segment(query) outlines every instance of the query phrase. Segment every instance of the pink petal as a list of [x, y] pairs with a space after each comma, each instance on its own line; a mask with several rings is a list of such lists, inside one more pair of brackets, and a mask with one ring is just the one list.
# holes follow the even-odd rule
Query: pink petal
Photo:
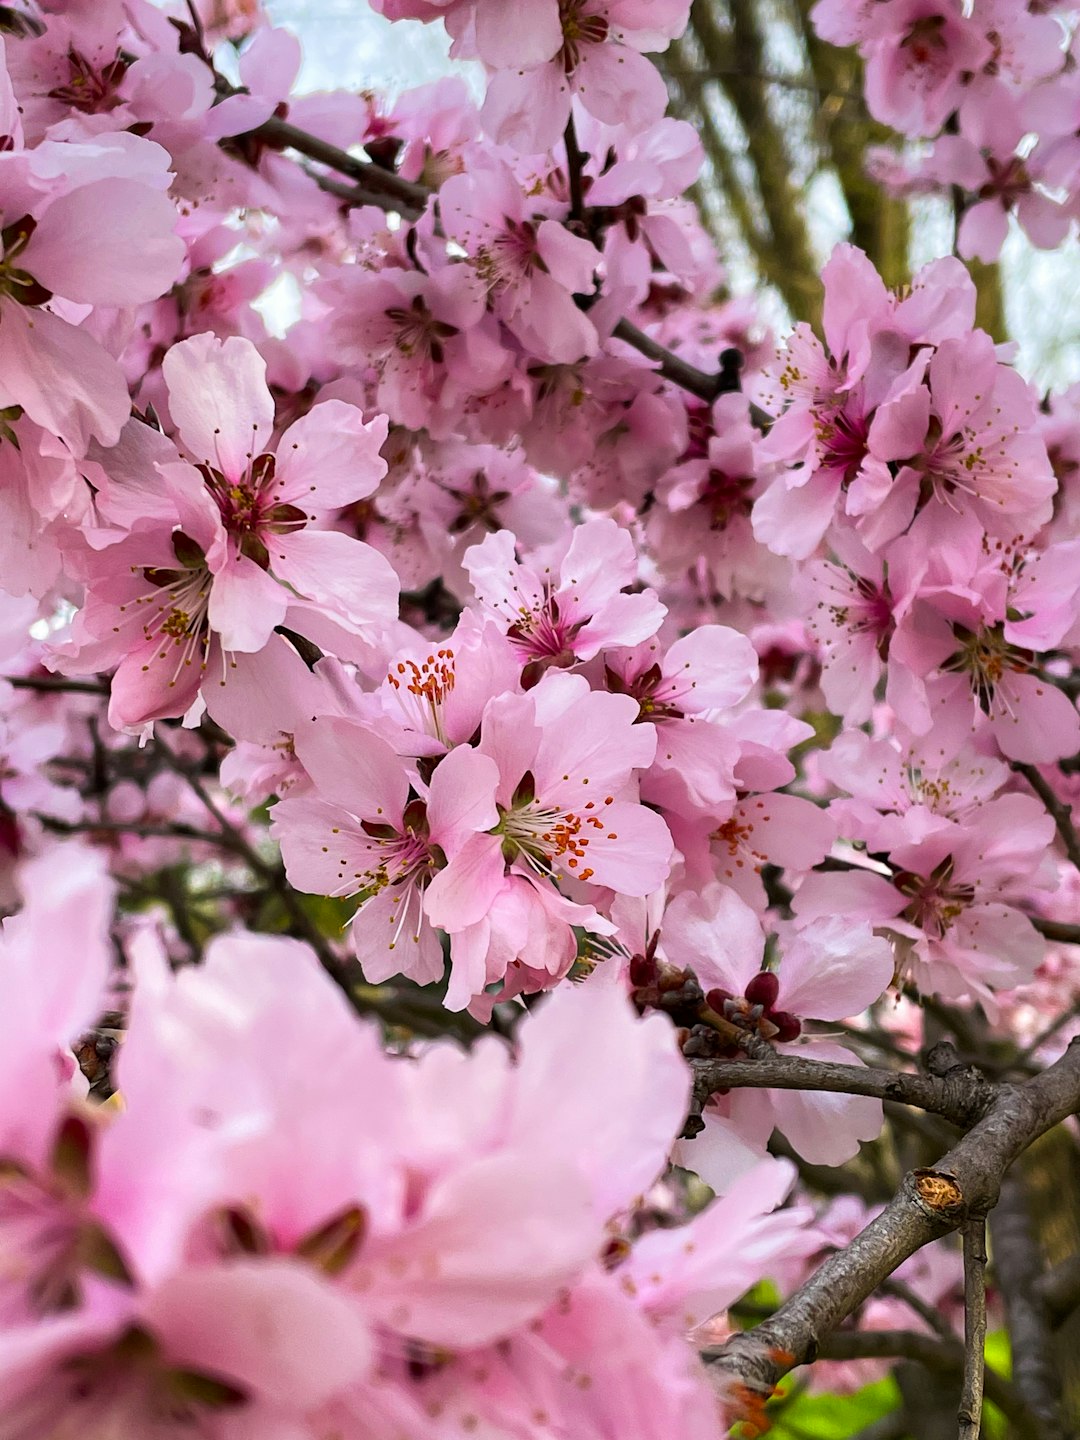
[[385, 742], [356, 721], [340, 717], [324, 716], [298, 727], [294, 741], [296, 753], [319, 791], [360, 818], [399, 828], [409, 791], [409, 777], [400, 758]]
[[517, 72], [553, 59], [564, 42], [557, 0], [531, 0], [527, 7], [510, 6], [503, 0], [479, 0], [476, 10], [476, 45], [480, 58], [494, 70], [510, 69]]
[[52, 292], [79, 303], [112, 306], [133, 306], [153, 300], [166, 293], [179, 275], [185, 258], [185, 242], [173, 231], [179, 219], [174, 203], [165, 195], [135, 181], [117, 178], [95, 181], [60, 197], [44, 212], [19, 263]]
[[220, 636], [221, 646], [225, 652], [257, 652], [267, 644], [276, 626], [284, 621], [289, 598], [280, 584], [251, 559], [243, 555], [234, 555], [214, 577], [210, 592], [208, 614], [210, 625]]
[[458, 745], [438, 763], [431, 781], [427, 812], [431, 838], [451, 857], [472, 833], [493, 829], [498, 822], [495, 794], [499, 779], [498, 767], [490, 757], [465, 745]]
[[183, 442], [196, 461], [209, 463], [233, 481], [246, 475], [251, 458], [270, 447], [275, 408], [265, 378], [265, 362], [250, 340], [232, 336], [223, 341], [206, 332], [171, 346], [161, 365], [169, 396], [169, 412]]
[[894, 981], [894, 959], [891, 944], [875, 936], [867, 923], [836, 916], [811, 922], [785, 946], [779, 970], [780, 996], [776, 1008], [801, 1016], [825, 1020], [839, 1020], [856, 1016], [881, 997]]
[[694, 969], [704, 990], [723, 988], [735, 995], [742, 994], [746, 985], [761, 968], [765, 947], [765, 938], [756, 913], [731, 889], [713, 882], [699, 893], [683, 890], [669, 905], [662, 922], [661, 935], [664, 954], [675, 965]]
[[398, 1238], [372, 1241], [360, 1259], [364, 1309], [384, 1326], [434, 1344], [460, 1349], [487, 1344], [519, 1328], [553, 1302], [560, 1288], [573, 1280], [589, 1260], [602, 1235], [584, 1181], [568, 1161], [545, 1154], [539, 1158], [526, 1146], [481, 1158], [436, 1184], [428, 1195], [420, 1219]]
[[169, 1278], [151, 1295], [144, 1309], [147, 1321], [164, 1342], [170, 1359], [231, 1377], [251, 1387], [256, 1397], [264, 1397], [298, 1414], [328, 1400], [333, 1394], [366, 1375], [374, 1352], [370, 1332], [357, 1306], [337, 1287], [319, 1277], [313, 1268], [296, 1261], [262, 1258], [187, 1269]]
[[[775, 1110], [777, 1124], [798, 1154], [811, 1164], [840, 1165], [858, 1153], [860, 1142], [875, 1140], [880, 1133], [883, 1121], [881, 1101], [868, 1097], [820, 1092], [776, 1091], [769, 1094]], [[787, 1052], [825, 1061], [861, 1065], [862, 1061], [845, 1047], [816, 1038], [811, 1045], [780, 1047]]]
[[379, 451], [386, 438], [388, 419], [381, 415], [364, 425], [362, 413], [357, 407], [332, 399], [320, 403], [289, 427], [279, 442], [277, 472], [282, 500], [322, 510], [339, 509], [373, 493], [388, 468]]
[[378, 550], [339, 531], [299, 530], [289, 535], [267, 537], [270, 561], [275, 574], [305, 598], [327, 607], [339, 621], [360, 631], [367, 626], [388, 624], [397, 618], [399, 579], [389, 561]]
[[505, 882], [506, 865], [501, 850], [500, 836], [478, 833], [466, 840], [446, 868], [438, 872], [427, 887], [424, 903], [425, 910], [433, 924], [452, 933], [477, 923], [484, 918]]
[[118, 364], [86, 330], [70, 325], [46, 309], [29, 310], [7, 299], [0, 301], [0, 391], [4, 405], [19, 404], [37, 424], [61, 437], [76, 456], [84, 455], [93, 436], [107, 447], [116, 443], [132, 409], [127, 386]]

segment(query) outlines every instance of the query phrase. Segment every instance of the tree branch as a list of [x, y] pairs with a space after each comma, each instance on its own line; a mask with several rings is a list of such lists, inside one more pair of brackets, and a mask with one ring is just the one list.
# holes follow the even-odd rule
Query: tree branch
[[1047, 1271], [1036, 1282], [1036, 1291], [1046, 1310], [1048, 1321], [1056, 1329], [1080, 1304], [1080, 1254], [1074, 1254]]
[[[947, 1341], [938, 1336], [912, 1331], [869, 1330], [865, 1331], [844, 1330], [830, 1336], [821, 1345], [817, 1358], [828, 1360], [879, 1359], [905, 1358], [913, 1360], [932, 1371], [958, 1374], [963, 1371], [965, 1350], [958, 1338]], [[986, 1396], [1009, 1419], [1021, 1440], [1044, 1440], [1037, 1417], [1033, 1415], [1016, 1386], [992, 1370], [987, 1370], [985, 1377]]]
[[1061, 1418], [1061, 1386], [1054, 1362], [1047, 1306], [1039, 1291], [1039, 1281], [1044, 1269], [1043, 1258], [1034, 1235], [1022, 1175], [1016, 1174], [1004, 1179], [998, 1204], [990, 1219], [995, 1271], [1003, 1297], [1012, 1355], [1013, 1382], [1041, 1424], [1043, 1440], [1066, 1440]]
[[382, 166], [360, 159], [337, 147], [316, 137], [283, 119], [273, 116], [251, 133], [252, 138], [276, 150], [291, 149], [357, 182], [367, 192], [390, 197], [396, 202], [395, 208], [406, 218], [415, 219], [426, 209], [430, 193], [426, 186], [407, 180]]
[[706, 1353], [709, 1361], [759, 1397], [769, 1395], [782, 1375], [817, 1356], [825, 1339], [905, 1260], [931, 1241], [958, 1228], [967, 1218], [985, 1215], [996, 1202], [1004, 1172], [1030, 1144], [1080, 1107], [1080, 1042], [1073, 1042], [1062, 1057], [1044, 1072], [1022, 1084], [1000, 1084], [986, 1113], [934, 1168], [909, 1172], [890, 1204], [848, 1246], [833, 1255], [762, 1325]]
[[73, 679], [58, 675], [45, 676], [8, 676], [4, 677], [13, 688], [46, 693], [75, 693], [107, 696], [110, 692], [108, 681], [97, 681]]
[[987, 1259], [986, 1246], [986, 1222], [982, 1215], [966, 1220], [963, 1230], [964, 1294], [965, 1326], [963, 1381], [958, 1412], [958, 1440], [980, 1440], [983, 1399], [985, 1381], [985, 1346], [987, 1325], [985, 1271]]
[[1072, 807], [1059, 799], [1051, 786], [1035, 766], [1013, 762], [1012, 768], [1026, 779], [1054, 820], [1057, 832], [1070, 862], [1080, 870], [1080, 840], [1072, 821]]
[[[343, 186], [307, 170], [315, 182], [352, 205], [375, 204], [398, 213], [407, 219], [415, 219], [424, 213], [433, 192], [422, 184], [406, 180], [392, 171], [370, 161], [361, 160], [278, 117], [272, 117], [252, 132], [251, 137], [277, 150], [290, 149], [357, 182], [355, 187]], [[624, 318], [613, 333], [656, 364], [664, 378], [710, 403], [720, 394], [731, 388], [729, 371], [723, 368], [712, 376], [698, 370]], [[584, 216], [583, 192], [575, 197], [575, 160], [577, 187], [581, 189], [583, 159], [574, 134], [571, 147], [572, 122], [566, 127], [571, 194], [570, 217]], [[755, 424], [768, 426], [772, 420], [753, 406]]]
[[569, 205], [569, 218], [573, 221], [581, 221], [584, 216], [583, 183], [583, 171], [585, 159], [578, 142], [573, 116], [572, 112], [567, 121], [564, 134], [564, 143], [566, 152], [568, 171]]
[[692, 1061], [696, 1097], [703, 1102], [714, 1092], [740, 1088], [767, 1088], [853, 1094], [912, 1105], [966, 1127], [978, 1121], [992, 1102], [996, 1088], [973, 1069], [960, 1065], [943, 1074], [920, 1075], [886, 1069], [815, 1060], [768, 1050], [747, 1059]]
[[1029, 916], [1033, 926], [1045, 938], [1060, 943], [1080, 945], [1080, 925], [1056, 921], [1034, 916]]

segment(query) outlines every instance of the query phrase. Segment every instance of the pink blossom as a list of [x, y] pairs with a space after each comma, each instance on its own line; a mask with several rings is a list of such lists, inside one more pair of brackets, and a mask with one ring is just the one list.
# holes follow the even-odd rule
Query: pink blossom
[[524, 564], [517, 559], [513, 534], [501, 530], [465, 552], [463, 560], [483, 610], [505, 630], [523, 662], [566, 664], [591, 659], [605, 646], [636, 644], [656, 633], [665, 612], [652, 591], [625, 593], [636, 580], [637, 563], [631, 537], [610, 519], [598, 519], [576, 528], [568, 539]]
[[477, 0], [473, 35], [477, 54], [496, 72], [490, 81], [482, 114], [486, 127], [495, 140], [529, 155], [551, 149], [563, 133], [574, 98], [602, 122], [640, 130], [662, 117], [668, 96], [659, 73], [643, 58], [642, 51], [661, 50], [686, 27], [688, 0], [663, 0], [643, 5], [640, 0], [544, 0], [529, 9], [527, 24], [519, 13], [510, 13], [495, 0]]
[[469, 251], [471, 266], [494, 313], [529, 351], [548, 363], [569, 363], [596, 352], [598, 343], [595, 329], [584, 312], [574, 303], [574, 294], [592, 294], [600, 256], [593, 245], [555, 220], [532, 211], [513, 172], [506, 163], [477, 150], [465, 172], [447, 179], [440, 192], [440, 210], [449, 235]]
[[[878, 999], [893, 979], [893, 958], [888, 944], [873, 936], [866, 923], [824, 918], [788, 933], [777, 972], [761, 970], [766, 942], [755, 914], [732, 891], [713, 883], [697, 895], [681, 894], [670, 903], [661, 928], [664, 952], [673, 963], [693, 969], [711, 1004], [728, 1018], [776, 1041], [778, 1050], [847, 1063], [860, 1063], [849, 1050], [815, 1034], [799, 1034], [803, 1016], [832, 1021], [856, 1015]], [[859, 1142], [876, 1137], [883, 1121], [880, 1103], [863, 1097], [798, 1092], [745, 1090], [729, 1095], [726, 1110], [733, 1127], [766, 1140], [774, 1125], [782, 1130], [801, 1156], [815, 1163], [839, 1164], [856, 1153]], [[693, 1143], [686, 1152], [692, 1165]]]
[[439, 939], [425, 918], [424, 894], [443, 858], [453, 859], [473, 834], [494, 828], [498, 817], [492, 798], [498, 774], [491, 758], [460, 745], [436, 766], [425, 799], [409, 799], [411, 780], [403, 764], [384, 741], [353, 721], [328, 717], [297, 728], [293, 748], [315, 786], [315, 794], [284, 799], [273, 810], [273, 830], [281, 844], [290, 881], [303, 891], [359, 898], [359, 908], [350, 932], [369, 981], [380, 981], [399, 972], [426, 984], [442, 976], [443, 960]]

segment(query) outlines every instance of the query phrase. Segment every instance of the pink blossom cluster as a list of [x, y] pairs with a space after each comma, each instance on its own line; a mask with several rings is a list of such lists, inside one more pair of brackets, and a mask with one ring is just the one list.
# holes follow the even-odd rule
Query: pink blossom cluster
[[906, 137], [934, 142], [909, 156], [883, 150], [876, 156], [876, 177], [902, 192], [959, 190], [963, 198], [958, 243], [960, 255], [990, 263], [998, 258], [1013, 215], [1030, 242], [1039, 249], [1054, 249], [1068, 236], [1076, 217], [1080, 168], [1080, 94], [1075, 75], [1076, 7], [1037, 0], [982, 0], [972, 7], [959, 0], [818, 0], [811, 15], [819, 36], [833, 44], [856, 45], [865, 62], [865, 99], [871, 114]]
[[[68, 1045], [101, 1009], [108, 983], [111, 890], [97, 854], [71, 845], [32, 863], [30, 901], [0, 934], [5, 1011], [21, 1016], [18, 1037], [3, 1053], [9, 1093], [0, 1134], [0, 1397], [5, 1435], [21, 1440], [64, 1434], [166, 1436], [445, 1436], [465, 1427], [532, 1423], [599, 1436], [618, 1434], [632, 1411], [637, 1435], [715, 1434], [719, 1400], [680, 1334], [732, 1301], [765, 1269], [790, 1267], [814, 1243], [801, 1208], [772, 1212], [792, 1185], [792, 1167], [770, 1159], [685, 1224], [656, 1228], [641, 1197], [653, 1186], [685, 1111], [689, 1079], [669, 1025], [658, 1015], [639, 1019], [616, 987], [597, 984], [563, 995], [520, 1028], [517, 1063], [494, 1037], [470, 1053], [435, 1044], [416, 1060], [388, 1056], [305, 947], [291, 939], [235, 935], [214, 942], [203, 966], [173, 976], [148, 932], [133, 941], [137, 988], [118, 1070], [123, 1105], [91, 1108]], [[570, 1123], [551, 1102], [552, 1083], [571, 1086], [578, 1097]], [[627, 1366], [641, 1378], [628, 1393]], [[315, 1052], [334, 1057], [313, 1069]]]
[[[722, 1433], [718, 1395], [693, 1349], [709, 1322], [767, 1273], [792, 1284], [847, 1220], [812, 1222], [771, 1142], [811, 1165], [842, 1165], [882, 1131], [881, 1100], [836, 1092], [720, 1087], [691, 1114], [691, 1066], [755, 1054], [862, 1065], [867, 1015], [905, 1046], [919, 995], [972, 1006], [1048, 1058], [1068, 1031], [1039, 1040], [1047, 1015], [1077, 1001], [1076, 949], [1064, 940], [1080, 885], [1061, 815], [1076, 801], [1080, 393], [1041, 399], [975, 320], [975, 288], [958, 257], [933, 260], [898, 294], [850, 244], [825, 265], [822, 334], [800, 322], [777, 349], [748, 301], [716, 299], [723, 273], [687, 194], [703, 162], [693, 127], [669, 117], [651, 60], [686, 26], [689, 0], [382, 0], [389, 19], [440, 20], [488, 80], [479, 106], [456, 76], [400, 95], [292, 95], [300, 47], [245, 0], [186, 5], [84, 0], [0, 8], [0, 910], [0, 977], [14, 1025], [0, 1157], [0, 1434], [7, 1440], [164, 1437], [706, 1437]], [[1071, 224], [1076, 119], [1063, 18], [1044, 3], [820, 2], [814, 20], [826, 40], [861, 47], [874, 116], [935, 146], [924, 175], [971, 190], [959, 248], [988, 258], [1010, 208], [1048, 244]], [[88, 1074], [103, 1032], [118, 1051], [105, 1094]]]

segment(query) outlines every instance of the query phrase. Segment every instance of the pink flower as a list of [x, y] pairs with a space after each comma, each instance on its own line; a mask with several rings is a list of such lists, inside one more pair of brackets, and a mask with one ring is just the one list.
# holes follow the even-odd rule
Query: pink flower
[[372, 493], [386, 469], [378, 451], [386, 436], [386, 420], [363, 422], [359, 411], [337, 400], [324, 401], [288, 428], [272, 452], [273, 401], [265, 382], [265, 365], [252, 343], [235, 336], [222, 342], [208, 333], [174, 345], [162, 362], [171, 414], [183, 444], [196, 466], [168, 466], [167, 478], [181, 497], [200, 475], [217, 514], [213, 535], [199, 541], [213, 579], [207, 597], [207, 617], [226, 651], [254, 652], [264, 647], [290, 602], [280, 581], [354, 631], [393, 619], [397, 579], [379, 554], [335, 531], [309, 529], [310, 522]]
[[800, 921], [841, 913], [865, 920], [896, 935], [897, 969], [923, 990], [953, 998], [972, 994], [992, 1009], [994, 990], [1011, 988], [1030, 979], [1043, 954], [1044, 944], [1026, 915], [1010, 903], [1022, 880], [1031, 885], [1053, 834], [1053, 820], [1033, 797], [1015, 794], [988, 800], [963, 825], [938, 826], [890, 850], [891, 877], [871, 869], [809, 876], [801, 885], [794, 904]]
[[[851, 1051], [815, 1034], [800, 1034], [802, 1018], [837, 1020], [858, 1015], [881, 996], [893, 980], [894, 963], [890, 945], [872, 934], [867, 924], [840, 918], [820, 919], [786, 934], [778, 970], [762, 970], [766, 942], [755, 914], [731, 891], [714, 883], [696, 895], [686, 892], [675, 897], [664, 916], [661, 933], [664, 953], [673, 964], [693, 969], [711, 1004], [728, 1018], [774, 1041], [780, 1051], [854, 1064], [861, 1063]], [[765, 1141], [774, 1126], [781, 1129], [801, 1156], [813, 1163], [840, 1164], [857, 1152], [859, 1142], [877, 1137], [882, 1123], [881, 1103], [861, 1097], [793, 1091], [732, 1091], [725, 1106], [730, 1123], [748, 1137]], [[693, 1165], [694, 1141], [685, 1150]]]
[[505, 630], [523, 662], [566, 664], [593, 658], [603, 647], [637, 644], [657, 632], [665, 612], [654, 592], [624, 593], [637, 579], [637, 561], [631, 537], [608, 518], [594, 520], [575, 528], [568, 539], [536, 555], [531, 564], [517, 560], [514, 535], [501, 530], [465, 552], [463, 561], [483, 610]]
[[851, 724], [860, 724], [869, 719], [894, 627], [893, 602], [883, 560], [866, 549], [853, 532], [836, 528], [829, 539], [836, 560], [813, 561], [796, 580], [797, 592], [809, 614], [808, 626], [818, 645], [823, 665], [822, 688], [831, 710]]
[[454, 262], [428, 274], [388, 268], [375, 275], [357, 267], [343, 268], [327, 285], [326, 298], [334, 301], [331, 331], [344, 358], [371, 363], [377, 371], [379, 404], [399, 424], [440, 434], [450, 431], [461, 409], [472, 397], [493, 391], [507, 381], [513, 359], [499, 343], [495, 321], [485, 314], [485, 286], [468, 264]]
[[[610, 125], [626, 125], [638, 131], [661, 118], [667, 104], [666, 89], [657, 71], [641, 55], [645, 50], [662, 50], [685, 29], [689, 6], [685, 0], [539, 0], [527, 13], [509, 11], [497, 0], [476, 0], [474, 37], [475, 51], [496, 74], [490, 79], [482, 117], [493, 139], [530, 155], [552, 149], [563, 133], [574, 96], [596, 118]], [[455, 31], [458, 11], [448, 22]]]
[[961, 82], [965, 72], [980, 71], [993, 57], [993, 48], [975, 19], [965, 17], [959, 0], [897, 0], [889, 6], [875, 41], [861, 47], [867, 59], [866, 90], [867, 105], [873, 117], [911, 136], [934, 134], [958, 104], [962, 94]]
[[284, 799], [273, 809], [273, 832], [280, 843], [291, 883], [311, 893], [359, 898], [359, 907], [351, 927], [353, 942], [368, 979], [376, 983], [400, 972], [424, 984], [441, 978], [444, 960], [438, 937], [425, 917], [425, 893], [441, 863], [459, 852], [471, 835], [493, 828], [499, 818], [492, 798], [498, 775], [493, 760], [464, 745], [454, 749], [435, 768], [426, 797], [410, 799], [410, 778], [403, 764], [385, 742], [356, 722], [330, 716], [297, 728], [293, 749], [315, 785], [315, 795]]
[[598, 342], [595, 327], [574, 301], [574, 294], [591, 294], [595, 288], [594, 272], [601, 259], [592, 243], [571, 232], [560, 221], [532, 211], [513, 172], [505, 162], [477, 148], [469, 157], [468, 170], [447, 180], [439, 193], [440, 211], [449, 236], [467, 250], [473, 271], [483, 285], [493, 312], [530, 353], [549, 363], [569, 363], [596, 353]]
[[657, 752], [652, 768], [643, 782], [643, 792], [648, 802], [694, 815], [735, 799], [734, 769], [739, 755], [738, 741], [716, 720], [716, 711], [729, 709], [745, 699], [758, 677], [757, 655], [749, 639], [724, 626], [702, 626], [671, 645], [664, 654], [655, 639], [627, 652], [611, 651], [605, 658], [605, 683], [610, 691], [631, 696], [639, 702], [641, 718], [657, 728]]

